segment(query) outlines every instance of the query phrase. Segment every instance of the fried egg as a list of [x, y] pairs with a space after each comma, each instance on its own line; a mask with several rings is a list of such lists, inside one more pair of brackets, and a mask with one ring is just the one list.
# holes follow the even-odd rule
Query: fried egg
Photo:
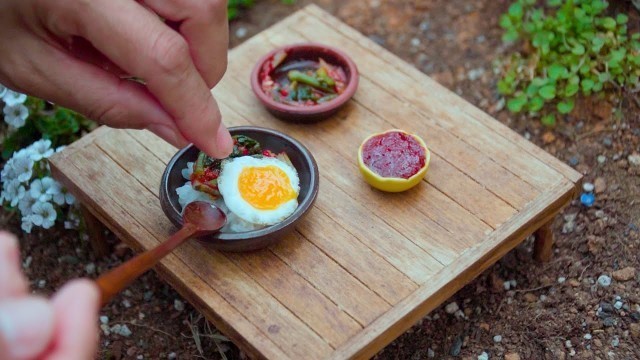
[[290, 165], [276, 158], [258, 158], [250, 156], [244, 156], [231, 159], [223, 163], [222, 170], [218, 180], [218, 188], [228, 209], [240, 218], [250, 223], [264, 225], [272, 225], [280, 222], [293, 213], [298, 206], [299, 180], [296, 170]]

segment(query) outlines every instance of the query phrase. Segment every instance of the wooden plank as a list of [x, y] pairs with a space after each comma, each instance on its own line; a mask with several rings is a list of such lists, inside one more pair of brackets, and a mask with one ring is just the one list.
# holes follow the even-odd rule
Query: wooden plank
[[[154, 268], [165, 280], [202, 313], [219, 329], [232, 339], [236, 344], [253, 357], [278, 358], [289, 358], [285, 354], [241, 313], [224, 300], [219, 294], [199, 277], [181, 260], [175, 254], [170, 254], [161, 261], [159, 265]], [[84, 173], [70, 162], [66, 148], [64, 152], [56, 154], [50, 158], [52, 174], [59, 181], [82, 203], [88, 206], [92, 212], [112, 231], [128, 245], [138, 251], [146, 250], [157, 245], [159, 241], [141, 225], [126, 210], [111, 199], [111, 195], [92, 185], [89, 179], [84, 177]], [[91, 142], [84, 142], [85, 147]], [[215, 303], [215, 311], [211, 308]]]
[[571, 181], [566, 181], [546, 192], [493, 233], [483, 242], [470, 249], [452, 264], [434, 276], [430, 281], [408, 297], [353, 338], [346, 344], [339, 348], [331, 355], [330, 359], [366, 359], [370, 357], [410, 327], [417, 321], [444, 301], [511, 250], [534, 231], [555, 216], [563, 207], [567, 205], [575, 195], [575, 186]]
[[[219, 253], [207, 249], [195, 241], [182, 246], [174, 252], [200, 277], [232, 305], [253, 322], [258, 328], [291, 357], [323, 358], [331, 351], [331, 347], [319, 336], [227, 258]], [[163, 238], [172, 232], [173, 227], [166, 218], [159, 206], [158, 199], [137, 182], [129, 181], [126, 187], [121, 185], [128, 177], [127, 172], [120, 168], [96, 147], [87, 147], [85, 151], [77, 152], [70, 162], [85, 173], [83, 177], [91, 181], [89, 192], [99, 189], [111, 194], [111, 200], [126, 208], [130, 215], [135, 216], [142, 226], [157, 238]]]
[[[132, 177], [140, 182], [147, 190], [158, 198], [162, 173], [167, 165], [154, 156], [152, 152], [135, 139], [129, 135], [127, 131], [111, 129], [106, 135], [97, 138], [94, 143], [106, 154], [123, 169], [133, 176]], [[156, 147], [156, 149], [166, 148], [170, 146], [168, 143], [164, 143], [162, 147]]]
[[[350, 314], [370, 314], [367, 319], [359, 320], [363, 324], [367, 324], [372, 320], [388, 309], [388, 303], [371, 289], [361, 282], [348, 270], [342, 267], [328, 255], [301, 234], [301, 230], [297, 229], [290, 237], [272, 246], [271, 250], [295, 271], [305, 278], [329, 298]], [[393, 268], [401, 284], [394, 284], [393, 289], [399, 291], [393, 297], [388, 296], [394, 303], [402, 299], [398, 296], [406, 296], [418, 287], [414, 283]], [[307, 230], [318, 217], [327, 218], [320, 210], [314, 209], [299, 227]], [[357, 262], [362, 253], [357, 251], [350, 254], [353, 262]], [[333, 243], [348, 241], [348, 237], [333, 237]], [[386, 261], [372, 254], [380, 262], [387, 265]], [[376, 266], [384, 269], [385, 273], [391, 271], [383, 266]], [[372, 272], [371, 267], [367, 271]], [[361, 300], [366, 298], [366, 302]]]
[[[231, 253], [227, 255], [233, 262], [298, 317], [312, 328], [334, 348], [343, 343], [362, 329], [359, 323], [368, 324], [391, 306], [383, 302], [381, 311], [364, 311], [354, 312], [354, 317], [363, 314], [372, 314], [367, 317], [362, 316], [356, 321], [303, 278], [289, 267], [268, 249], [246, 254]], [[296, 240], [294, 235], [287, 238]]]
[[155, 156], [166, 165], [169, 161], [178, 150], [178, 149], [173, 146], [151, 132], [147, 130], [125, 130], [130, 136], [134, 138]]
[[[467, 135], [460, 135], [466, 140], [481, 140], [474, 136], [476, 130], [484, 133], [487, 128], [500, 136], [495, 139], [500, 145], [509, 147], [516, 146], [515, 151], [519, 154], [518, 158], [528, 159], [524, 154], [530, 154], [535, 158], [536, 166], [540, 171], [545, 169], [540, 164], [546, 165], [573, 182], [577, 182], [583, 177], [570, 167], [532, 143], [526, 140], [505, 125], [497, 121], [483, 111], [474, 106], [421, 72], [381, 46], [375, 43], [317, 6], [312, 4], [304, 8], [300, 14], [296, 14], [296, 20], [311, 18], [321, 21], [327, 24], [333, 33], [337, 32], [343, 37], [349, 38], [360, 46], [369, 50], [372, 56], [382, 59], [397, 72], [407, 75], [409, 79], [420, 79], [421, 86], [425, 88], [430, 96], [435, 97], [433, 106], [444, 105], [451, 110], [458, 110], [460, 115], [465, 115], [463, 120], [465, 125], [459, 128]], [[509, 163], [510, 169], [517, 172], [519, 166], [525, 165], [524, 170], [531, 166], [526, 163]], [[474, 143], [481, 150], [482, 143]], [[424, 97], [418, 102], [424, 103]], [[500, 156], [500, 152], [494, 155]], [[506, 158], [507, 162], [511, 158]], [[523, 175], [527, 175], [526, 171]]]

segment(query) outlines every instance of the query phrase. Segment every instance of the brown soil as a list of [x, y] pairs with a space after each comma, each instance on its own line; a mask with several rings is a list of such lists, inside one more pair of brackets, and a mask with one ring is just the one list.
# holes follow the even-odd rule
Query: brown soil
[[[505, 55], [510, 49], [502, 45], [497, 20], [510, 1], [409, 0], [321, 0], [316, 3], [512, 128], [583, 173], [586, 181], [597, 183], [597, 199], [593, 208], [585, 208], [576, 201], [555, 221], [554, 230], [557, 242], [551, 263], [541, 265], [531, 260], [531, 241], [526, 241], [378, 354], [377, 359], [417, 359], [457, 357], [475, 359], [484, 351], [494, 360], [518, 354], [520, 359], [564, 359], [574, 354], [578, 359], [640, 359], [640, 291], [638, 287], [640, 264], [640, 165], [631, 164], [627, 157], [640, 149], [640, 111], [628, 96], [618, 102], [609, 97], [581, 100], [573, 113], [562, 120], [555, 131], [546, 130], [536, 121], [502, 111], [495, 88], [498, 77], [493, 71], [492, 61]], [[109, 317], [109, 325], [126, 324], [133, 333], [129, 337], [113, 334], [101, 336], [99, 359], [167, 359], [172, 352], [179, 358], [236, 359], [245, 357], [232, 343], [226, 341], [187, 304], [180, 311], [180, 297], [153, 273], [149, 273], [100, 313]], [[50, 294], [69, 279], [81, 276], [94, 276], [128, 258], [132, 253], [113, 238], [110, 246], [115, 250], [108, 259], [96, 260], [91, 253], [88, 242], [76, 231], [65, 230], [59, 226], [52, 231], [36, 231], [30, 235], [21, 235], [22, 254], [32, 259], [25, 270], [36, 293]], [[231, 45], [236, 45], [311, 1], [305, 0], [289, 7], [276, 0], [263, 0], [231, 24]], [[626, 267], [635, 267], [629, 281], [613, 280], [609, 287], [597, 286], [598, 276], [609, 275]], [[0, 215], [3, 227], [20, 234], [19, 219], [4, 211]], [[626, 0], [612, 5], [631, 15], [632, 23], [638, 24], [638, 14]], [[465, 314], [464, 319], [448, 314], [444, 306], [455, 301]], [[504, 282], [515, 281], [516, 285], [505, 291]], [[616, 296], [620, 298], [622, 309], [615, 308]]]

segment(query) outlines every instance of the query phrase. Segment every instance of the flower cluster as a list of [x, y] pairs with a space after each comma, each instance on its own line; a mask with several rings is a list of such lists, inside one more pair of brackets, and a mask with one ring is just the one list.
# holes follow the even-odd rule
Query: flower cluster
[[50, 172], [48, 163], [46, 159], [56, 152], [61, 151], [63, 147], [54, 150], [51, 146], [51, 140], [42, 139], [21, 150], [15, 152], [2, 169], [0, 181], [2, 185], [2, 191], [0, 197], [0, 202], [14, 208], [18, 209], [22, 217], [22, 228], [25, 232], [30, 233], [34, 225], [47, 229], [53, 226], [62, 208], [75, 202], [74, 197], [63, 189], [61, 185], [49, 176]]
[[24, 104], [27, 99], [27, 95], [8, 89], [0, 84], [0, 98], [5, 104], [3, 109], [4, 117], [4, 121], [13, 128], [16, 129], [24, 126], [29, 115], [29, 109]]

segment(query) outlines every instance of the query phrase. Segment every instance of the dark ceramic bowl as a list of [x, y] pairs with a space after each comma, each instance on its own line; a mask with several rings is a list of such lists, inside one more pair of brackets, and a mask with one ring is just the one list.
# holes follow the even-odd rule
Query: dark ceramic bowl
[[[299, 205], [293, 214], [280, 223], [258, 230], [239, 233], [221, 232], [200, 238], [207, 244], [216, 249], [223, 251], [249, 251], [259, 249], [271, 245], [293, 230], [295, 225], [308, 211], [314, 203], [318, 193], [319, 173], [315, 160], [307, 148], [291, 137], [275, 130], [250, 126], [229, 128], [231, 135], [246, 135], [260, 142], [263, 148], [278, 152], [285, 151], [296, 169], [300, 180], [300, 190], [298, 198]], [[178, 227], [182, 226], [182, 221], [176, 188], [182, 186], [185, 181], [180, 171], [185, 168], [188, 162], [195, 161], [199, 151], [194, 145], [189, 145], [176, 153], [167, 166], [161, 180], [160, 196], [161, 206], [164, 212], [174, 225]]]
[[[274, 49], [259, 59], [252, 71], [250, 81], [253, 92], [271, 114], [283, 120], [294, 122], [315, 122], [326, 118], [336, 113], [354, 95], [358, 85], [359, 74], [355, 64], [343, 51], [327, 45], [316, 43], [301, 43], [284, 46]], [[292, 106], [275, 101], [262, 90], [259, 77], [260, 71], [265, 63], [272, 60], [273, 56], [280, 51], [286, 51], [288, 60], [316, 60], [320, 57], [331, 64], [337, 65], [343, 68], [347, 77], [347, 85], [344, 92], [334, 99], [325, 103], [311, 106]]]

